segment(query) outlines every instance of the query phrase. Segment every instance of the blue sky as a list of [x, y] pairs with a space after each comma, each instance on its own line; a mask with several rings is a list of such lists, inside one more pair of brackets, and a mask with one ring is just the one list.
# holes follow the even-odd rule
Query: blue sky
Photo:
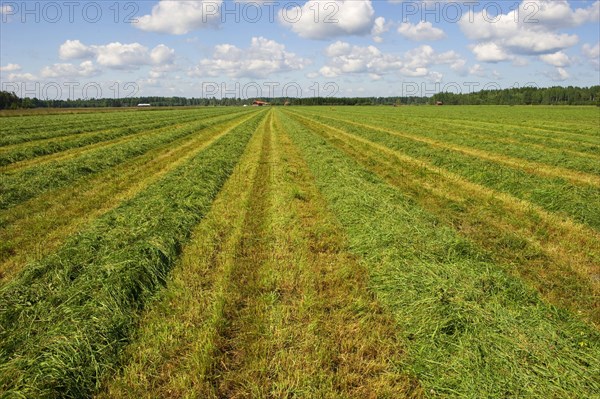
[[182, 1], [90, 1], [0, 1], [0, 81], [3, 90], [15, 91], [18, 95], [43, 98], [79, 98], [153, 95], [197, 97], [244, 97], [336, 95], [353, 96], [430, 95], [442, 90], [467, 92], [484, 88], [500, 88], [529, 85], [547, 86], [558, 85], [590, 86], [600, 84], [600, 1], [532, 0], [498, 1], [313, 0], [277, 1], [190, 0]]

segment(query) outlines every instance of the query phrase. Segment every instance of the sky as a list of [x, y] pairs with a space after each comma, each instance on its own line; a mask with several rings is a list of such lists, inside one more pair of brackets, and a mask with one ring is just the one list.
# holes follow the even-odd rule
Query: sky
[[217, 97], [301, 97], [429, 96], [441, 91], [463, 92], [526, 86], [591, 86], [600, 84], [600, 1], [534, 0], [470, 1], [342, 0], [250, 1], [246, 0], [74, 1], [2, 1], [0, 5], [0, 85], [2, 90], [13, 91], [20, 96], [47, 99], [108, 98], [150, 96]]

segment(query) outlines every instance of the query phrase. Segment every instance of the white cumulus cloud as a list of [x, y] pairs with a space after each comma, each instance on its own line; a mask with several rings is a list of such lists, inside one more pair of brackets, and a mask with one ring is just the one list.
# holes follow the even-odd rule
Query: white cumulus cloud
[[311, 39], [322, 40], [339, 36], [354, 35], [367, 35], [373, 30], [375, 22], [375, 13], [371, 0], [309, 0], [302, 6], [284, 7], [279, 13], [279, 22], [290, 29], [301, 37]]
[[373, 27], [371, 31], [371, 35], [373, 36], [373, 40], [377, 43], [379, 43], [383, 42], [383, 40], [382, 35], [387, 32], [390, 28], [390, 24], [386, 22], [385, 18], [383, 17], [379, 17], [375, 19]]
[[563, 52], [561, 51], [551, 54], [545, 54], [540, 56], [540, 59], [544, 62], [550, 65], [557, 67], [564, 67], [570, 65], [571, 63], [569, 56]]
[[59, 57], [66, 60], [75, 59], [79, 59], [94, 58], [99, 65], [116, 69], [134, 69], [144, 65], [154, 65], [169, 64], [173, 62], [175, 57], [175, 52], [164, 44], [160, 44], [151, 50], [149, 48], [138, 43], [125, 43], [115, 42], [102, 45], [86, 45], [77, 40], [68, 40], [59, 47]]
[[518, 8], [507, 13], [494, 16], [488, 14], [486, 10], [475, 13], [471, 12], [464, 15], [459, 22], [460, 28], [468, 38], [477, 41], [471, 48], [479, 61], [488, 62], [496, 62], [515, 59], [518, 55], [544, 55], [553, 54], [577, 44], [579, 39], [577, 35], [559, 32], [560, 29], [574, 27], [589, 23], [597, 22], [600, 15], [600, 0], [584, 8], [573, 9], [567, 0], [523, 0]]
[[0, 72], [14, 72], [18, 71], [22, 69], [20, 65], [18, 64], [17, 64], [10, 63], [5, 66], [0, 66]]
[[440, 40], [446, 37], [445, 33], [441, 29], [434, 27], [430, 22], [420, 21], [419, 23], [415, 24], [408, 22], [403, 23], [399, 26], [398, 31], [399, 34], [408, 39], [415, 41], [431, 41]]
[[590, 61], [596, 70], [600, 70], [600, 41], [595, 46], [588, 44], [584, 44], [582, 48], [582, 52], [585, 57]]
[[85, 45], [78, 40], [67, 40], [60, 46], [59, 51], [59, 57], [66, 60], [71, 59], [81, 59], [90, 57], [94, 55], [94, 50], [90, 47]]
[[554, 81], [560, 82], [563, 81], [567, 80], [570, 78], [570, 74], [563, 68], [562, 67], [558, 67], [552, 72], [546, 73], [546, 77], [547, 76]]
[[505, 51], [501, 46], [493, 42], [487, 42], [471, 46], [471, 48], [476, 57], [478, 61], [494, 63], [511, 59], [513, 57]]
[[182, 35], [195, 30], [207, 27], [215, 27], [220, 23], [221, 17], [220, 13], [222, 4], [222, 0], [162, 0], [152, 8], [151, 14], [145, 15], [137, 18], [137, 23], [132, 25], [142, 30], [179, 35]]
[[373, 45], [364, 47], [350, 44], [346, 42], [337, 41], [326, 48], [324, 52], [328, 59], [327, 63], [319, 71], [325, 77], [331, 78], [347, 74], [357, 74], [364, 73], [373, 76], [380, 76], [390, 73], [395, 73], [403, 76], [416, 77], [431, 77], [435, 80], [441, 79], [441, 74], [430, 72], [429, 67], [439, 65], [449, 65], [452, 69], [463, 67], [465, 62], [456, 52], [452, 51], [441, 53], [436, 52], [431, 46], [425, 45], [418, 47], [401, 54], [384, 53]]
[[243, 49], [231, 44], [222, 44], [215, 46], [212, 58], [201, 60], [197, 66], [188, 73], [192, 76], [220, 76], [225, 75], [232, 78], [248, 77], [253, 78], [266, 78], [277, 73], [303, 69], [310, 64], [309, 60], [302, 58], [291, 52], [287, 52], [284, 45], [262, 37], [253, 37], [249, 48]]
[[98, 74], [99, 70], [95, 67], [91, 61], [85, 61], [78, 65], [74, 65], [69, 63], [64, 63], [54, 64], [43, 68], [39, 74], [44, 78], [62, 78], [85, 77], [93, 76]]

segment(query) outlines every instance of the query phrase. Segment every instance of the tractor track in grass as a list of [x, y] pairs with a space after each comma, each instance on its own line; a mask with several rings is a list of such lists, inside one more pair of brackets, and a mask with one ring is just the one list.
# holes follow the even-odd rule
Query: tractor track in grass
[[529, 282], [550, 302], [569, 309], [600, 327], [600, 271], [597, 266], [600, 261], [600, 233], [573, 222], [557, 217], [530, 203], [467, 181], [453, 173], [445, 171], [396, 151], [339, 129], [293, 113], [296, 120], [330, 141], [335, 147], [339, 148], [394, 186], [398, 187], [447, 224], [451, 225], [484, 248], [496, 259], [506, 264], [509, 270]]
[[[471, 134], [468, 129], [476, 128], [482, 130], [483, 129], [509, 137], [499, 137], [482, 133], [476, 135], [498, 141], [502, 140], [510, 143], [531, 145], [543, 149], [547, 149], [560, 152], [561, 151], [577, 156], [586, 157], [594, 159], [600, 159], [600, 155], [596, 154], [600, 151], [600, 143], [593, 143], [587, 141], [583, 142], [579, 140], [568, 140], [557, 137], [530, 134], [520, 131], [516, 133], [507, 131], [499, 128], [493, 124], [486, 124], [486, 127], [478, 126], [475, 122], [448, 120], [444, 118], [443, 123], [463, 128], [469, 134]], [[565, 145], [573, 146], [576, 145], [586, 145], [590, 151], [595, 151], [595, 153], [588, 152], [572, 149], [564, 149]], [[529, 141], [519, 138], [524, 137], [541, 140], [544, 140], [544, 144]], [[528, 127], [515, 125], [515, 127], [526, 130]], [[549, 143], [556, 143], [553, 147]]]
[[[92, 126], [88, 122], [85, 126], [81, 126], [86, 130], [77, 130], [62, 132], [54, 132], [55, 126], [38, 127], [49, 132], [45, 135], [54, 134], [59, 134], [55, 136], [44, 137], [42, 132], [38, 134], [42, 137], [30, 137], [25, 134], [21, 135], [13, 135], [6, 137], [13, 139], [21, 139], [21, 141], [14, 143], [8, 143], [0, 146], [0, 154], [16, 149], [39, 145], [43, 145], [55, 143], [59, 143], [66, 140], [98, 134], [104, 133], [119, 129], [133, 128], [137, 129], [145, 126], [164, 122], [168, 123], [170, 121], [181, 117], [181, 115], [161, 119], [160, 122], [155, 119], [147, 118], [136, 124], [131, 126], [131, 121], [126, 119], [117, 121], [119, 123], [97, 123]], [[10, 131], [10, 128], [6, 130]]]
[[[600, 146], [598, 142], [599, 137], [597, 133], [593, 134], [572, 132], [570, 129], [560, 130], [543, 128], [535, 126], [531, 126], [524, 124], [521, 125], [517, 124], [505, 123], [503, 120], [502, 125], [507, 127], [533, 131], [534, 132], [545, 132], [545, 134], [542, 133], [538, 134], [532, 133], [530, 134], [539, 137], [574, 143], [581, 143], [581, 139], [594, 139], [592, 142], [584, 141], [589, 144]], [[463, 125], [469, 127], [475, 127], [478, 125], [486, 125], [495, 130], [497, 129], [497, 122], [491, 122], [480, 120], [471, 120], [473, 121], [460, 120], [449, 118], [436, 118], [436, 120], [442, 121], [445, 123], [450, 123]], [[559, 138], [555, 135], [560, 135], [564, 137], [571, 137], [571, 139]], [[418, 116], [414, 118], [427, 119], [424, 117]]]
[[486, 398], [511, 397], [593, 397], [600, 387], [600, 361], [595, 355], [600, 347], [600, 332], [571, 313], [547, 304], [521, 280], [507, 273], [502, 265], [492, 260], [452, 228], [446, 226], [400, 190], [366, 169], [357, 161], [299, 122], [286, 109], [281, 118], [294, 142], [305, 158], [330, 209], [345, 228], [352, 252], [360, 256], [370, 272], [373, 289], [386, 308], [396, 315], [406, 340], [408, 359], [407, 368], [415, 373], [427, 395], [433, 397], [469, 397]]
[[198, 118], [197, 115], [189, 116], [183, 119], [180, 115], [166, 119], [161, 119], [160, 121], [152, 120], [147, 121], [141, 124], [131, 125], [126, 124], [106, 129], [94, 130], [74, 135], [65, 136], [40, 140], [37, 141], [33, 140], [23, 143], [0, 147], [0, 163], [2, 167], [19, 162], [27, 161], [33, 158], [41, 157], [85, 147], [136, 134], [142, 131], [147, 131], [159, 129], [165, 126], [184, 123]]
[[103, 171], [108, 170], [133, 158], [144, 154], [153, 149], [191, 135], [202, 128], [235, 119], [236, 115], [225, 115], [218, 119], [213, 119], [206, 122], [193, 122], [178, 129], [166, 128], [162, 134], [155, 133], [128, 140], [118, 145], [104, 146], [93, 151], [86, 151], [84, 154], [60, 161], [55, 161], [38, 165], [22, 170], [5, 173], [0, 181], [0, 209], [9, 209], [30, 199], [59, 188], [74, 184], [79, 181], [84, 181]]
[[130, 134], [114, 138], [110, 140], [102, 141], [80, 147], [69, 148], [62, 151], [19, 161], [0, 167], [0, 173], [9, 173], [23, 170], [32, 167], [45, 164], [51, 162], [59, 162], [76, 158], [84, 155], [92, 151], [120, 145], [142, 137], [158, 135], [164, 132], [196, 125], [201, 125], [212, 120], [222, 118], [229, 118], [229, 116], [218, 115], [213, 117], [209, 116], [208, 118], [199, 120], [195, 117], [191, 117], [182, 122], [178, 120], [178, 123], [162, 125], [159, 127], [146, 130], [136, 131]]
[[[234, 174], [215, 202], [212, 211], [198, 229], [189, 251], [184, 250], [182, 269], [175, 269], [174, 282], [156, 307], [150, 311], [142, 324], [140, 338], [129, 350], [133, 360], [115, 380], [109, 381], [100, 397], [144, 397], [253, 398], [258, 397], [389, 398], [416, 397], [423, 395], [417, 382], [400, 369], [403, 347], [396, 339], [395, 324], [368, 292], [367, 273], [344, 249], [344, 238], [317, 191], [306, 166], [292, 145], [273, 110], [249, 145], [238, 175]], [[166, 308], [176, 310], [164, 320], [164, 312]]]
[[184, 164], [215, 141], [254, 116], [244, 114], [233, 120], [222, 124], [201, 129], [191, 137], [186, 137], [160, 147], [105, 172], [87, 181], [45, 194], [9, 210], [0, 212], [2, 223], [0, 230], [0, 241], [4, 241], [3, 252], [0, 256], [0, 284], [6, 282], [29, 262], [38, 260], [54, 250], [68, 237], [96, 218], [135, 196], [169, 172]]
[[598, 188], [600, 187], [600, 176], [549, 165], [517, 158], [505, 156], [487, 151], [479, 150], [469, 147], [454, 145], [436, 140], [387, 128], [367, 124], [346, 119], [334, 118], [329, 116], [319, 115], [320, 118], [331, 120], [368, 129], [380, 131], [395, 136], [423, 143], [435, 147], [445, 149], [459, 153], [516, 168], [524, 171], [528, 173], [553, 178], [558, 178], [566, 180], [578, 185], [587, 185]]
[[193, 229], [205, 216], [219, 191], [235, 168], [264, 112], [255, 112], [248, 121], [220, 138], [188, 162], [170, 173], [134, 198], [93, 221], [85, 230], [72, 237], [53, 254], [30, 266], [0, 289], [0, 392], [7, 396], [26, 397], [90, 397], [97, 390], [100, 379], [115, 367], [122, 350], [134, 331], [134, 327], [146, 304], [165, 283]]
[[[560, 166], [564, 161], [560, 156], [569, 155], [600, 163], [600, 144], [594, 148], [591, 144], [588, 148], [592, 153], [565, 148], [565, 143], [557, 144], [559, 148], [548, 145], [549, 138], [544, 138], [544, 143], [531, 142], [523, 139], [524, 134], [518, 133], [508, 133], [504, 130], [486, 128], [478, 127], [472, 124], [455, 122], [450, 120], [444, 120], [443, 128], [436, 124], [437, 120], [420, 121], [420, 124], [397, 115], [386, 120], [386, 124], [393, 124], [406, 125], [411, 128], [424, 132], [435, 131], [435, 135], [452, 135], [456, 141], [464, 138], [477, 139], [483, 144], [489, 145], [498, 143], [507, 144], [501, 153], [511, 156], [508, 152], [513, 151], [521, 146], [543, 150], [544, 155], [552, 155], [543, 160], [537, 160], [535, 156], [540, 154], [532, 154], [532, 161], [555, 166]], [[563, 167], [586, 173], [600, 174], [596, 164], [590, 164], [583, 167]], [[530, 159], [529, 154], [521, 153], [513, 156], [520, 159]], [[487, 151], [486, 147], [472, 141], [466, 145], [476, 145], [482, 150]], [[450, 125], [458, 126], [460, 130], [447, 129]], [[380, 121], [376, 121], [378, 126], [387, 127]], [[575, 144], [583, 144], [579, 142]]]

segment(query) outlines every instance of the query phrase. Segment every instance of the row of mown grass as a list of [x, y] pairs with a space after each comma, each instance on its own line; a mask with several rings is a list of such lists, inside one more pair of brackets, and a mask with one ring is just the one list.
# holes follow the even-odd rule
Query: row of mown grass
[[[509, 139], [518, 143], [534, 144], [544, 148], [570, 151], [596, 158], [600, 150], [600, 134], [597, 127], [598, 122], [592, 107], [586, 107], [575, 109], [568, 107], [552, 108], [550, 114], [542, 108], [529, 109], [521, 107], [451, 107], [445, 108], [435, 107], [408, 107], [393, 109], [387, 107], [367, 108], [355, 108], [336, 107], [330, 116], [340, 116], [362, 121], [367, 121], [371, 124], [385, 123], [392, 120], [396, 123], [395, 127], [414, 129], [420, 134], [425, 134], [430, 130], [459, 131], [467, 136], [475, 135], [490, 140]], [[563, 130], [555, 130], [539, 129], [539, 123], [543, 120], [548, 120], [555, 126], [575, 112], [576, 118]], [[315, 109], [310, 111], [320, 114], [325, 110]], [[587, 133], [583, 135], [577, 132], [581, 130]], [[532, 121], [538, 126], [532, 126]]]
[[[371, 123], [365, 123], [352, 118], [341, 118], [322, 115], [317, 117], [329, 122], [341, 122], [355, 126], [361, 129], [367, 129], [384, 132], [396, 137], [428, 145], [433, 148], [469, 156], [522, 170], [535, 175], [552, 178], [560, 178], [572, 184], [579, 185], [587, 185], [600, 188], [600, 180], [595, 163], [588, 158], [579, 158], [579, 162], [575, 159], [565, 165], [555, 166], [558, 162], [543, 152], [537, 152], [531, 147], [529, 153], [540, 156], [553, 159], [552, 163], [533, 161], [504, 154], [502, 148], [507, 147], [498, 141], [491, 144], [493, 151], [484, 150], [477, 148], [482, 146], [480, 141], [466, 139], [467, 134], [456, 134], [448, 133], [441, 129], [437, 128], [438, 134], [433, 134], [428, 131], [422, 131], [423, 127], [409, 131], [396, 123], [383, 122]], [[380, 125], [390, 125], [394, 128], [385, 127]], [[587, 172], [587, 168], [593, 171]]]
[[[141, 155], [154, 148], [191, 135], [201, 129], [236, 118], [238, 116], [226, 114], [203, 120], [196, 120], [178, 125], [173, 125], [150, 131], [134, 137], [126, 138], [115, 144], [102, 146], [98, 148], [87, 151], [83, 148], [65, 158], [32, 166], [23, 170], [17, 170], [3, 173], [0, 183], [0, 210], [9, 208], [50, 190], [66, 186], [78, 180], [97, 173], [115, 166], [133, 157]], [[77, 155], [81, 152], [81, 156]]]
[[398, 188], [442, 221], [475, 242], [511, 272], [525, 279], [552, 303], [569, 309], [596, 324], [600, 325], [600, 234], [590, 228], [562, 219], [528, 203], [469, 182], [452, 173], [445, 172], [389, 148], [296, 114], [295, 118], [361, 163], [366, 168]]
[[[36, 140], [9, 146], [0, 147], [0, 167], [2, 167], [27, 160], [96, 144], [103, 145], [111, 143], [122, 137], [130, 136], [167, 126], [205, 118], [215, 117], [219, 114], [213, 112], [206, 112], [203, 116], [200, 112], [192, 113], [175, 113], [160, 118], [141, 121], [135, 119], [122, 121], [119, 126], [108, 129], [102, 129], [102, 118], [98, 117], [92, 124], [96, 123], [100, 125], [94, 130], [79, 134], [43, 140]], [[220, 114], [226, 114], [224, 110]]]
[[[375, 127], [396, 130], [403, 133], [415, 134], [420, 138], [426, 138], [458, 148], [466, 147], [481, 150], [483, 154], [501, 155], [505, 159], [521, 160], [526, 165], [528, 161], [545, 166], [551, 166], [593, 174], [600, 174], [600, 137], [595, 139], [595, 156], [589, 153], [573, 151], [565, 152], [564, 146], [557, 148], [550, 148], [546, 145], [515, 145], [523, 142], [512, 140], [507, 141], [496, 132], [492, 133], [487, 130], [479, 129], [472, 127], [457, 127], [444, 123], [440, 123], [434, 118], [427, 120], [411, 120], [402, 114], [391, 112], [388, 108], [387, 112], [376, 112], [366, 123]], [[351, 120], [360, 121], [355, 115], [337, 111], [333, 117]], [[582, 144], [578, 134], [575, 148]], [[323, 110], [314, 110], [315, 115], [323, 114]]]
[[[151, 112], [136, 110], [123, 110], [119, 112], [112, 110], [97, 110], [85, 112], [63, 112], [53, 115], [37, 112], [33, 112], [27, 116], [12, 117], [0, 116], [2, 123], [0, 130], [0, 148], [27, 142], [55, 139], [82, 134], [98, 130], [104, 130], [121, 127], [128, 127], [132, 121], [144, 123], [171, 118], [175, 112], [181, 115], [188, 113], [203, 112], [199, 109], [179, 110], [155, 110]], [[19, 111], [13, 111], [12, 115]]]
[[[411, 119], [431, 120], [436, 119], [443, 123], [450, 121], [480, 125], [487, 125], [493, 128], [504, 126], [510, 129], [517, 129], [521, 132], [527, 132], [543, 135], [547, 137], [558, 136], [573, 138], [578, 137], [585, 139], [585, 136], [598, 138], [597, 119], [594, 107], [586, 106], [537, 106], [533, 107], [523, 106], [451, 106], [447, 107], [401, 107], [401, 112]], [[371, 114], [374, 110], [365, 109], [362, 113]], [[361, 113], [359, 108], [355, 113]], [[383, 107], [383, 113], [387, 107]]]
[[8, 396], [41, 397], [87, 397], [95, 390], [101, 376], [115, 364], [134, 327], [138, 314], [152, 294], [162, 285], [195, 224], [207, 213], [214, 198], [232, 171], [264, 114], [259, 112], [255, 117], [219, 139], [184, 165], [172, 171], [138, 195], [95, 221], [90, 227], [70, 239], [56, 253], [24, 269], [22, 273], [0, 289], [0, 389]]
[[284, 114], [280, 117], [307, 162], [330, 208], [346, 230], [351, 250], [362, 259], [371, 276], [371, 286], [379, 298], [395, 316], [408, 353], [404, 366], [417, 376], [428, 396], [473, 397], [560, 397], [569, 398], [594, 397], [600, 390], [600, 333], [568, 312], [544, 303], [535, 291], [527, 287], [521, 280], [506, 273], [504, 268], [437, 218], [427, 213], [415, 202], [320, 137], [320, 132], [301, 124]]
[[60, 189], [53, 190], [12, 208], [0, 212], [0, 243], [0, 284], [6, 281], [28, 263], [39, 260], [54, 250], [68, 237], [99, 216], [131, 198], [170, 171], [182, 165], [213, 142], [254, 115], [243, 113], [233, 120], [209, 126], [191, 135], [163, 145], [89, 178]]
[[321, 398], [416, 397], [422, 394], [418, 384], [398, 366], [404, 350], [396, 339], [394, 323], [369, 293], [367, 287], [367, 273], [346, 250], [345, 238], [340, 227], [329, 212], [314, 183], [306, 165], [291, 143], [275, 114], [272, 110], [271, 115], [250, 143], [240, 165], [217, 198], [210, 213], [199, 226], [173, 273], [173, 279], [140, 323], [140, 334], [124, 355], [125, 367], [116, 379], [108, 381], [100, 397], [190, 397], [207, 398], [230, 397], [317, 397]]
[[416, 134], [406, 137], [388, 129], [370, 128], [359, 122], [338, 120], [331, 116], [310, 116], [327, 125], [341, 129], [352, 134], [403, 153], [418, 160], [436, 167], [443, 171], [450, 171], [474, 183], [530, 202], [541, 207], [550, 212], [556, 212], [596, 229], [600, 229], [600, 215], [597, 211], [600, 207], [600, 188], [594, 184], [600, 176], [585, 173], [581, 178], [595, 180], [588, 185], [582, 181], [576, 183], [560, 176], [557, 171], [549, 172], [552, 176], [540, 172], [542, 168], [522, 167], [501, 163], [499, 159], [486, 159], [474, 154], [469, 154], [438, 146], [419, 140]]

